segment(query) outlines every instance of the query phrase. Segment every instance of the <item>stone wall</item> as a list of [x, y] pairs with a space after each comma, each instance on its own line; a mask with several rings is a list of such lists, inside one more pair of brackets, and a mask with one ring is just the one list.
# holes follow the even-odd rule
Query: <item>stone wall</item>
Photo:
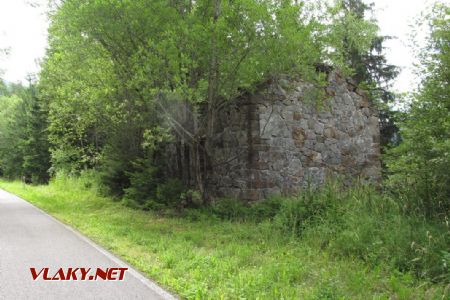
[[[316, 89], [312, 84], [299, 80], [295, 81], [284, 79], [267, 84], [256, 93], [237, 100], [220, 112], [214, 142], [214, 148], [208, 174], [208, 189], [217, 197], [236, 197], [249, 200], [257, 200], [273, 194], [288, 195], [297, 192], [303, 187], [323, 184], [329, 176], [341, 175], [349, 180], [359, 177], [373, 181], [379, 181], [381, 174], [380, 157], [380, 136], [377, 111], [371, 107], [365, 94], [336, 72], [329, 74], [329, 84], [324, 93], [322, 89]], [[317, 98], [325, 99], [319, 102]]]

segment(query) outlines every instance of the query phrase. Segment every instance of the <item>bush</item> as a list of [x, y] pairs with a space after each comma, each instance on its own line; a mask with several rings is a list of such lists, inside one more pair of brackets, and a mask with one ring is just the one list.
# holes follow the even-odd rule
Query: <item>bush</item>
[[129, 176], [130, 186], [124, 190], [125, 193], [123, 199], [124, 203], [129, 206], [149, 210], [159, 210], [165, 207], [175, 207], [179, 206], [182, 200], [182, 195], [186, 190], [185, 186], [177, 179], [166, 179], [159, 174], [158, 168], [153, 165], [149, 159], [143, 159], [133, 163], [135, 171], [127, 174]]
[[151, 201], [155, 201], [157, 196], [156, 194], [159, 181], [156, 175], [158, 170], [151, 164], [149, 160], [141, 159], [143, 160], [139, 160], [133, 164], [135, 169], [135, 171], [127, 173], [130, 182], [129, 187], [124, 189], [124, 195], [123, 199], [126, 204], [133, 207], [140, 207], [144, 206], [147, 202]]
[[170, 207], [174, 207], [179, 206], [182, 200], [182, 195], [186, 190], [186, 188], [180, 180], [171, 178], [165, 182], [158, 185], [156, 191], [156, 201], [161, 204], [166, 205]]
[[105, 154], [102, 160], [101, 169], [101, 180], [106, 189], [107, 194], [116, 197], [121, 197], [125, 195], [126, 198], [135, 200], [139, 198], [137, 194], [134, 198], [134, 191], [130, 191], [131, 195], [130, 197], [125, 194], [127, 194], [126, 189], [132, 185], [131, 181], [133, 176], [138, 186], [141, 180], [139, 176], [144, 180], [149, 178], [145, 178], [148, 174], [154, 172], [145, 160], [138, 161], [133, 164], [127, 161], [122, 160], [114, 155], [108, 153], [112, 150], [105, 150]]
[[361, 185], [354, 188], [347, 190], [326, 187], [325, 190], [319, 191], [310, 200], [315, 206], [308, 205], [301, 201], [294, 201], [281, 211], [277, 217], [283, 230], [297, 235], [301, 233], [304, 241], [329, 249], [333, 255], [358, 258], [364, 261], [372, 267], [383, 265], [404, 272], [411, 272], [418, 278], [450, 283], [450, 273], [447, 252], [450, 247], [450, 232], [447, 224], [427, 221], [404, 213], [402, 203], [388, 195], [381, 194], [368, 186]]
[[78, 175], [74, 175], [65, 171], [59, 170], [51, 180], [50, 184], [62, 190], [70, 190], [91, 191], [93, 194], [100, 195], [104, 193], [104, 188], [101, 182], [101, 176], [98, 171], [90, 170], [83, 171]]
[[260, 222], [266, 220], [272, 220], [277, 214], [281, 208], [283, 203], [286, 199], [279, 197], [271, 197], [263, 201], [259, 201], [251, 204], [250, 211], [250, 217], [253, 221]]
[[[188, 220], [206, 220], [210, 222], [220, 219], [232, 221], [263, 223], [267, 234], [282, 234], [320, 249], [325, 249], [334, 256], [360, 259], [370, 266], [394, 269], [404, 273], [411, 273], [417, 278], [450, 284], [450, 232], [448, 223], [428, 220], [411, 214], [404, 210], [404, 202], [408, 200], [405, 195], [399, 198], [394, 198], [388, 194], [382, 194], [369, 186], [360, 184], [347, 190], [338, 183], [332, 183], [317, 190], [312, 189], [306, 190], [296, 197], [287, 198], [275, 197], [252, 203], [248, 203], [235, 199], [223, 199], [212, 203], [207, 207], [198, 205], [196, 209], [187, 209], [182, 213]], [[171, 207], [185, 206], [186, 197], [198, 197], [197, 192], [186, 190], [180, 181], [173, 179], [158, 183], [153, 168], [145, 168], [131, 175], [133, 186], [126, 190], [124, 201], [127, 205], [140, 209], [153, 210], [166, 210]], [[82, 190], [90, 190], [97, 194], [102, 188], [98, 172], [87, 171], [78, 176], [70, 176], [60, 172], [52, 181], [52, 185], [59, 186], [63, 189]]]
[[250, 208], [248, 204], [241, 200], [232, 198], [224, 198], [211, 203], [209, 208], [211, 213], [219, 218], [234, 221], [240, 221], [249, 220], [250, 212]]
[[272, 197], [267, 199], [251, 203], [246, 202], [242, 200], [231, 198], [220, 199], [213, 202], [207, 207], [207, 212], [212, 215], [220, 219], [232, 221], [260, 222], [273, 219], [280, 209], [285, 199], [281, 197]]
[[[397, 270], [401, 272], [414, 274], [416, 278], [446, 283], [450, 283], [450, 272], [449, 265], [450, 233], [448, 225], [444, 222], [433, 222], [405, 213], [403, 206], [403, 201], [386, 194], [381, 193], [371, 186], [359, 184], [352, 188], [346, 189], [336, 181], [316, 190], [312, 189], [306, 190], [296, 197], [287, 198], [275, 197], [250, 204], [234, 199], [223, 199], [212, 204], [207, 212], [220, 218], [235, 221], [260, 222], [268, 219], [272, 229], [321, 249], [326, 249], [334, 256], [360, 259], [372, 267], [382, 267]], [[190, 212], [189, 216], [201, 220], [200, 212], [196, 214]]]
[[274, 218], [275, 226], [287, 233], [298, 236], [302, 234], [305, 228], [319, 224], [325, 219], [334, 219], [334, 210], [342, 202], [340, 189], [340, 185], [333, 183], [331, 183], [320, 189], [315, 189], [311, 188], [302, 192], [296, 197], [282, 201], [279, 210]]
[[388, 183], [392, 191], [400, 197], [404, 197], [405, 208], [413, 215], [419, 215], [427, 218], [443, 220], [449, 217], [450, 205], [450, 124], [449, 120], [450, 112], [450, 91], [449, 78], [450, 56], [450, 35], [448, 18], [449, 6], [442, 3], [436, 3], [423, 21], [430, 25], [426, 46], [420, 51], [418, 56], [421, 63], [417, 71], [421, 74], [421, 80], [418, 91], [411, 95], [410, 105], [405, 119], [400, 124], [402, 143], [388, 152], [386, 159], [390, 177]]

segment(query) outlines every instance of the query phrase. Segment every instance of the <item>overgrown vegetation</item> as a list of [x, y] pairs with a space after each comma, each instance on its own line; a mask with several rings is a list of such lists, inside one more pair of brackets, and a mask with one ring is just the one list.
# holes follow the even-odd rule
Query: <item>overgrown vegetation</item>
[[[174, 181], [165, 169], [170, 158], [165, 155], [168, 142], [175, 133], [184, 141], [205, 152], [211, 164], [217, 163], [211, 153], [213, 131], [218, 111], [226, 102], [254, 89], [261, 82], [282, 75], [300, 76], [319, 87], [324, 84], [323, 74], [316, 72], [317, 65], [325, 64], [355, 78], [355, 84], [370, 88], [373, 102], [380, 103], [386, 99], [387, 87], [396, 74], [396, 68], [386, 63], [383, 52], [384, 37], [379, 36], [376, 21], [370, 17], [372, 7], [359, 0], [318, 1], [314, 3], [300, 1], [244, 0], [235, 1], [211, 0], [192, 1], [178, 0], [95, 1], [69, 0], [50, 5], [49, 49], [43, 62], [37, 85], [28, 89], [34, 101], [25, 112], [17, 105], [2, 109], [13, 121], [0, 132], [14, 136], [26, 136], [24, 144], [37, 148], [16, 152], [10, 150], [17, 146], [9, 141], [1, 155], [5, 177], [25, 178], [33, 182], [43, 182], [58, 173], [78, 175], [82, 170], [93, 169], [99, 173], [108, 196], [123, 197], [131, 205], [138, 207], [150, 207], [161, 202], [156, 195], [168, 181]], [[174, 115], [182, 113], [169, 108], [174, 103], [187, 103], [194, 111], [203, 108], [204, 126], [195, 131], [189, 132], [174, 121]], [[206, 199], [206, 176], [199, 175], [189, 187], [195, 189]], [[201, 153], [194, 153], [194, 160], [201, 160]], [[31, 122], [35, 128], [22, 128]], [[320, 95], [311, 100], [320, 102]]]
[[358, 258], [374, 268], [381, 264], [385, 264], [401, 272], [409, 272], [419, 278], [437, 282], [449, 283], [450, 277], [449, 253], [450, 237], [450, 229], [447, 219], [443, 220], [427, 221], [423, 219], [423, 214], [412, 209], [407, 205], [408, 199], [402, 201], [386, 194], [381, 194], [369, 186], [361, 185], [351, 189], [346, 189], [337, 182], [317, 190], [308, 190], [293, 198], [272, 198], [246, 206], [240, 201], [231, 199], [214, 203], [209, 209], [211, 214], [225, 220], [259, 222], [271, 219], [272, 225], [286, 236], [298, 237], [309, 242], [319, 249], [326, 249], [335, 255]]
[[450, 58], [450, 34], [449, 7], [442, 4], [434, 5], [432, 10], [426, 17], [430, 35], [427, 40], [427, 46], [419, 52], [421, 67], [417, 70], [421, 75], [422, 81], [418, 91], [412, 95], [411, 103], [405, 121], [401, 123], [401, 133], [403, 141], [400, 146], [391, 150], [390, 155], [386, 157], [391, 175], [388, 183], [392, 191], [398, 193], [400, 198], [406, 195], [405, 205], [419, 213], [423, 213], [429, 218], [438, 217], [442, 219], [446, 219], [450, 210], [450, 92], [449, 84], [450, 72], [449, 66]]
[[365, 299], [372, 297], [379, 299], [446, 299], [449, 295], [448, 286], [450, 282], [449, 253], [450, 234], [448, 225], [443, 222], [426, 222], [405, 212], [403, 206], [387, 196], [383, 196], [368, 186], [360, 186], [346, 191], [337, 183], [320, 190], [289, 199], [275, 198], [248, 206], [239, 201], [221, 201], [207, 208], [154, 212], [146, 212], [132, 209], [98, 196], [98, 190], [91, 178], [84, 176], [77, 179], [67, 177], [56, 179], [48, 186], [25, 186], [21, 183], [1, 182], [0, 186], [21, 196], [79, 230], [121, 256], [154, 279], [186, 299]]
[[[383, 105], [380, 121], [387, 126], [386, 142], [402, 142], [384, 155], [386, 177], [380, 190], [360, 184], [346, 190], [337, 181], [319, 190], [307, 190], [290, 198], [272, 198], [250, 205], [234, 198], [205, 202], [201, 177], [195, 186], [185, 186], [167, 173], [167, 147], [175, 129], [168, 103], [184, 103], [203, 108], [206, 120], [205, 127], [192, 134], [190, 143], [198, 143], [202, 138], [207, 153], [217, 111], [223, 103], [253, 89], [261, 81], [282, 74], [297, 74], [321, 87], [323, 78], [314, 70], [317, 64], [325, 63], [340, 69], [368, 91], [374, 103], [388, 103], [394, 97], [387, 87], [398, 71], [384, 59], [382, 43], [386, 38], [378, 35], [375, 21], [367, 18], [370, 6], [359, 0], [336, 1], [333, 5], [314, 5], [300, 1], [245, 0], [231, 1], [210, 0], [190, 1], [156, 0], [110, 1], [66, 0], [50, 12], [49, 47], [38, 82], [26, 87], [0, 82], [0, 175], [9, 179], [20, 179], [24, 182], [1, 182], [1, 186], [20, 195], [72, 225], [122, 256], [149, 275], [186, 298], [315, 299], [359, 298], [444, 299], [449, 297], [450, 234], [449, 230], [450, 190], [449, 7], [437, 3], [427, 17], [430, 32], [427, 48], [420, 50], [422, 81], [417, 91], [410, 93], [411, 104], [399, 121], [401, 140], [396, 134], [392, 113]], [[49, 186], [28, 186], [24, 183], [46, 183], [51, 178]]]
[[[324, 79], [316, 73], [315, 64], [325, 62], [350, 74], [354, 73], [347, 53], [350, 46], [353, 56], [369, 52], [377, 31], [376, 23], [356, 14], [355, 4], [337, 0], [333, 5], [320, 5], [296, 1], [249, 0], [229, 1], [213, 0], [189, 1], [147, 0], [125, 1], [91, 1], [71, 0], [63, 2], [51, 12], [50, 47], [40, 75], [40, 88], [42, 96], [49, 101], [49, 138], [52, 145], [52, 171], [76, 174], [85, 169], [96, 169], [103, 175], [102, 180], [110, 194], [126, 198], [129, 203], [143, 205], [148, 200], [150, 206], [157, 202], [155, 194], [158, 187], [170, 179], [165, 170], [168, 158], [164, 154], [169, 136], [163, 134], [164, 130], [183, 136], [184, 142], [194, 145], [202, 144], [203, 151], [209, 153], [212, 146], [211, 141], [218, 110], [228, 101], [255, 88], [259, 83], [282, 74], [293, 74], [315, 82], [319, 87]], [[171, 111], [169, 103], [187, 103], [194, 110], [204, 107], [204, 126], [196, 131], [188, 131], [173, 120], [178, 111]], [[206, 198], [205, 179], [200, 176], [193, 185]], [[146, 147], [149, 141], [155, 146], [150, 152]], [[213, 166], [215, 157], [208, 156]]]
[[49, 176], [50, 160], [49, 145], [47, 133], [47, 113], [46, 106], [36, 92], [35, 86], [30, 79], [30, 87], [25, 87], [19, 84], [11, 84], [0, 91], [0, 176], [5, 178], [16, 179], [20, 178], [26, 182], [39, 184], [48, 182]]

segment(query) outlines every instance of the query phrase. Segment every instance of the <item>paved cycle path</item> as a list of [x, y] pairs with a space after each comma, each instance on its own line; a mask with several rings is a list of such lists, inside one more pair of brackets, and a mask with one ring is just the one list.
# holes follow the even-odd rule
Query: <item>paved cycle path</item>
[[[4, 300], [15, 299], [113, 299], [175, 299], [174, 297], [125, 263], [77, 232], [43, 212], [24, 200], [0, 189], [0, 299]], [[35, 281], [29, 268], [35, 268], [38, 274], [43, 268], [49, 268], [47, 278], [53, 277], [60, 267], [67, 273], [68, 268], [92, 268], [91, 274], [95, 274], [96, 268], [128, 268], [122, 281], [88, 280], [80, 281], [80, 271], [77, 271], [77, 280], [61, 281], [43, 281], [44, 271]], [[118, 272], [111, 278], [118, 278]]]

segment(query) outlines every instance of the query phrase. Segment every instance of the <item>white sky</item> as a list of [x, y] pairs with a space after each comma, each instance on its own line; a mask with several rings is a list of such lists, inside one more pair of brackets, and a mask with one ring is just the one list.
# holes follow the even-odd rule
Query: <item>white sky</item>
[[[401, 72], [397, 78], [393, 87], [396, 92], [406, 92], [417, 87], [418, 83], [413, 73], [413, 64], [415, 61], [415, 57], [410, 46], [410, 36], [412, 32], [411, 25], [413, 25], [416, 18], [428, 7], [436, 1], [430, 0], [372, 0], [375, 4], [375, 11], [382, 36], [383, 35], [396, 37], [396, 39], [387, 41], [384, 45], [386, 48], [385, 52], [389, 63], [393, 64], [401, 68]], [[440, 2], [446, 2], [449, 0], [444, 0]]]
[[[0, 60], [0, 69], [4, 70], [3, 78], [10, 82], [25, 81], [27, 73], [36, 73], [39, 69], [37, 61], [44, 56], [47, 43], [47, 37], [46, 33], [48, 24], [45, 14], [46, 0], [33, 0], [32, 3], [41, 3], [40, 7], [33, 7], [28, 4], [29, 0], [0, 0], [0, 48], [10, 47], [10, 54], [6, 59]], [[403, 70], [394, 85], [394, 89], [400, 92], [406, 92], [417, 85], [412, 74], [413, 55], [408, 47], [410, 30], [409, 26], [425, 7], [430, 4], [432, 0], [373, 0], [382, 35], [398, 36], [398, 39], [387, 43], [386, 53], [390, 63], [400, 66]], [[446, 4], [450, 0], [445, 0]]]
[[[8, 47], [11, 51], [9, 56], [0, 60], [0, 67], [4, 72], [3, 78], [8, 81], [14, 82], [21, 81], [25, 81], [25, 78], [28, 73], [36, 73], [39, 69], [36, 60], [40, 59], [44, 56], [47, 43], [47, 32], [48, 22], [45, 14], [46, 0], [0, 0], [0, 49]], [[41, 7], [32, 7], [28, 2], [41, 3]]]

